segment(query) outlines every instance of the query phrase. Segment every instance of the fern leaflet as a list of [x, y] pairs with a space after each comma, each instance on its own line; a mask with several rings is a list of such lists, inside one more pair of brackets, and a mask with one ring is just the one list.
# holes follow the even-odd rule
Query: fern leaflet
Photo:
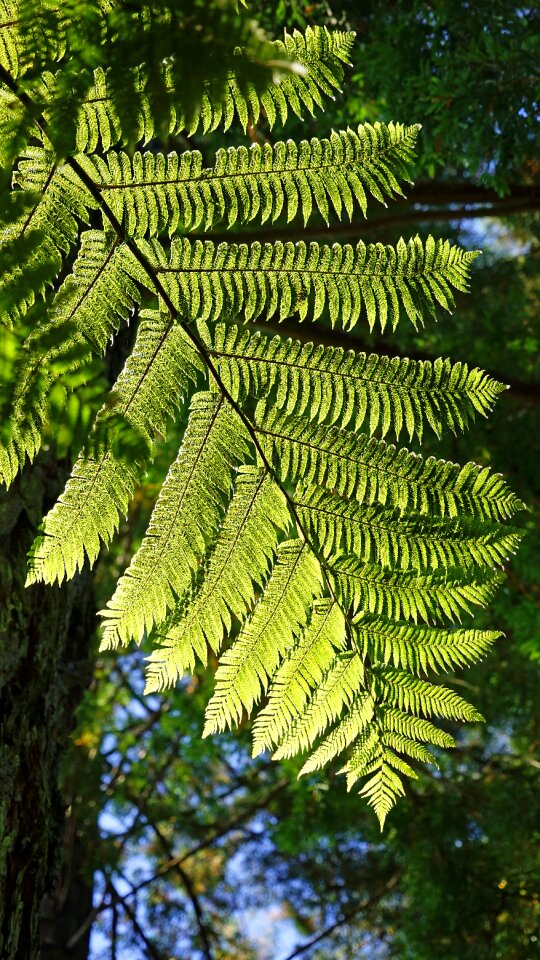
[[205, 551], [207, 540], [216, 528], [229, 496], [233, 470], [247, 454], [246, 439], [234, 413], [218, 394], [203, 392], [195, 395], [192, 400], [189, 420], [181, 449], [164, 482], [143, 542], [102, 614], [105, 618], [102, 646], [106, 649], [135, 638], [139, 643], [144, 632], [160, 621], [189, 586], [198, 564]]
[[224, 634], [231, 631], [233, 617], [242, 624], [250, 607], [254, 604], [257, 585], [262, 585], [266, 579], [278, 545], [279, 530], [287, 530], [290, 520], [284, 498], [265, 470], [243, 466], [236, 477], [234, 494], [215, 543], [197, 575], [195, 587], [184, 596], [171, 615], [158, 630], [159, 647], [148, 657], [147, 692], [169, 686], [186, 671], [195, 668], [195, 654], [206, 664], [207, 643], [216, 653], [220, 649]]
[[135, 153], [131, 159], [126, 153], [108, 152], [106, 160], [97, 155], [87, 159], [83, 165], [112, 211], [130, 236], [156, 236], [165, 232], [172, 236], [177, 230], [209, 229], [224, 219], [228, 227], [256, 219], [261, 222], [274, 221], [284, 212], [289, 223], [300, 211], [306, 224], [315, 206], [325, 222], [333, 211], [339, 218], [344, 209], [351, 220], [357, 203], [366, 216], [367, 204], [366, 191], [381, 202], [402, 192], [395, 174], [404, 176], [418, 128], [379, 124], [360, 126], [357, 133], [351, 130], [333, 133], [329, 139], [259, 145], [219, 150], [213, 168], [202, 168], [202, 155], [198, 151], [175, 154]]
[[244, 401], [248, 395], [267, 400], [261, 407], [261, 418], [278, 410], [285, 416], [304, 416], [317, 423], [327, 423], [357, 431], [362, 427], [371, 434], [379, 431], [383, 437], [391, 430], [398, 437], [405, 428], [411, 439], [415, 435], [421, 438], [426, 421], [439, 437], [444, 427], [463, 430], [477, 413], [487, 415], [498, 396], [505, 388], [476, 367], [471, 371], [465, 363], [453, 363], [449, 360], [421, 361], [365, 354], [277, 337], [270, 338], [261, 333], [219, 323], [211, 326], [201, 321], [198, 325], [199, 334], [212, 357], [218, 361], [220, 374], [226, 387], [236, 400]]
[[[44, 520], [30, 557], [28, 583], [61, 581], [82, 567], [86, 554], [92, 564], [97, 557], [102, 542], [107, 544], [117, 529], [120, 515], [125, 515], [134, 490], [151, 456], [152, 443], [156, 433], [164, 433], [168, 417], [182, 403], [182, 394], [196, 377], [201, 364], [181, 327], [174, 325], [164, 316], [151, 311], [142, 318], [134, 348], [107, 402], [100, 412], [89, 437], [88, 452], [80, 454], [63, 494]], [[172, 382], [174, 391], [162, 389]]]
[[452, 289], [465, 290], [468, 267], [476, 256], [444, 241], [427, 240], [426, 245], [417, 237], [407, 242], [401, 240], [395, 247], [360, 242], [353, 248], [350, 244], [328, 246], [305, 242], [233, 244], [172, 239], [170, 257], [157, 241], [140, 241], [139, 245], [178, 310], [186, 317], [207, 321], [242, 316], [247, 321], [277, 317], [280, 321], [297, 312], [301, 321], [308, 315], [315, 322], [327, 307], [333, 327], [338, 323], [349, 331], [364, 317], [371, 330], [377, 322], [383, 330], [388, 322], [395, 328], [402, 309], [415, 326], [422, 324], [424, 314], [436, 315], [437, 306], [450, 311], [454, 308]]
[[216, 689], [206, 709], [205, 736], [238, 722], [244, 710], [250, 711], [267, 688], [269, 681], [295, 636], [301, 631], [307, 619], [307, 604], [321, 593], [322, 579], [319, 564], [307, 545], [299, 540], [284, 541], [278, 549], [277, 560], [263, 594], [251, 617], [229, 649], [222, 655], [216, 675]]

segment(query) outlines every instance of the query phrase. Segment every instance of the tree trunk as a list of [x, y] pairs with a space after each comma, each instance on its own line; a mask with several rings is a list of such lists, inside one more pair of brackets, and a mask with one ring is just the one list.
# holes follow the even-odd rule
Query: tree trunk
[[41, 906], [40, 943], [40, 960], [87, 960], [91, 929], [88, 919], [91, 914], [93, 903], [93, 885], [85, 870], [89, 847], [93, 838], [77, 829], [76, 817], [70, 815], [66, 822], [62, 877], [56, 885], [53, 895], [46, 895]]
[[58, 785], [59, 763], [74, 725], [77, 707], [90, 678], [90, 642], [95, 626], [91, 573], [85, 571], [63, 587], [38, 585], [24, 589], [26, 553], [34, 537], [39, 520], [60, 492], [66, 477], [51, 455], [44, 455], [32, 469], [25, 470], [10, 490], [0, 496], [0, 680], [2, 695], [0, 754], [0, 827], [2, 838], [0, 861], [0, 957], [10, 960], [35, 960], [40, 954], [40, 911], [45, 892], [53, 896], [60, 871], [64, 835], [65, 807]]

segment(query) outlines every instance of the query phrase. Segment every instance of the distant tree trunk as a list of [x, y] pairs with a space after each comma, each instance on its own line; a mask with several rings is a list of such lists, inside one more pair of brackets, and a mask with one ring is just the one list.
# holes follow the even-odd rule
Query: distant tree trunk
[[[0, 683], [1, 689], [0, 790], [0, 955], [3, 960], [34, 960], [40, 956], [40, 915], [44, 894], [54, 897], [64, 844], [65, 805], [58, 786], [59, 763], [75, 721], [75, 712], [90, 678], [90, 641], [96, 624], [91, 575], [87, 570], [63, 587], [38, 585], [24, 589], [26, 555], [41, 517], [60, 492], [66, 477], [51, 454], [42, 456], [32, 470], [25, 470], [10, 490], [0, 496]], [[44, 943], [43, 958], [58, 958], [64, 954], [48, 952]], [[71, 952], [71, 960], [80, 960], [86, 953]], [[82, 938], [79, 951], [87, 950], [87, 942]], [[83, 894], [86, 909], [89, 890]]]
[[93, 885], [84, 868], [88, 857], [88, 851], [93, 838], [86, 833], [81, 833], [77, 828], [76, 818], [69, 816], [65, 825], [64, 844], [62, 862], [62, 876], [51, 895], [46, 895], [41, 905], [40, 944], [40, 960], [87, 960], [91, 929], [88, 918], [91, 914], [93, 902]]

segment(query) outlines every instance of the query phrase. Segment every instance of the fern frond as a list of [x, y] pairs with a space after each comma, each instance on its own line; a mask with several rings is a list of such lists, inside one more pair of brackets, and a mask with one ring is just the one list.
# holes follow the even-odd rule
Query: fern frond
[[[385, 692], [375, 681], [373, 695], [361, 691], [345, 709], [345, 715], [313, 752], [300, 771], [300, 776], [321, 768], [352, 745], [350, 756], [339, 772], [346, 774], [348, 790], [362, 777], [371, 777], [360, 792], [374, 809], [382, 826], [386, 817], [398, 798], [405, 793], [399, 773], [412, 779], [417, 777], [415, 770], [403, 758], [403, 754], [419, 762], [437, 764], [436, 757], [417, 740], [426, 740], [442, 747], [454, 746], [453, 737], [433, 725], [430, 721], [406, 714], [390, 706], [375, 703], [373, 696]], [[452, 715], [461, 716], [473, 709], [449, 690], [428, 686], [420, 692], [427, 711], [445, 716]]]
[[216, 532], [231, 488], [233, 469], [240, 464], [248, 452], [246, 437], [238, 417], [219, 395], [208, 392], [195, 394], [191, 402], [189, 419], [181, 448], [162, 487], [142, 543], [118, 584], [114, 594], [101, 614], [104, 618], [102, 649], [109, 649], [134, 639], [140, 643], [144, 633], [161, 621], [190, 585], [208, 541]]
[[[91, 383], [108, 343], [134, 310], [139, 314], [135, 347], [94, 423], [63, 494], [45, 519], [31, 552], [28, 582], [64, 580], [109, 543], [151, 461], [155, 440], [189, 398], [181, 447], [157, 498], [146, 534], [104, 611], [103, 649], [154, 634], [157, 644], [148, 662], [147, 692], [160, 691], [212, 653], [221, 656], [203, 733], [222, 731], [254, 713], [253, 753], [273, 748], [276, 759], [305, 751], [304, 775], [340, 758], [349, 788], [363, 777], [362, 793], [382, 823], [419, 763], [436, 763], [437, 750], [454, 742], [428, 718], [479, 721], [479, 713], [448, 686], [436, 685], [426, 676], [469, 665], [487, 653], [497, 633], [454, 627], [464, 612], [487, 603], [502, 577], [498, 571], [519, 541], [520, 531], [503, 523], [524, 507], [500, 476], [471, 462], [462, 466], [396, 449], [383, 438], [463, 431], [478, 414], [487, 415], [503, 387], [483, 372], [460, 363], [395, 359], [270, 337], [239, 324], [297, 317], [351, 328], [360, 322], [385, 330], [406, 316], [414, 325], [453, 307], [456, 291], [466, 291], [473, 254], [440, 240], [401, 239], [397, 245], [235, 242], [214, 244], [185, 233], [246, 224], [341, 219], [402, 194], [419, 126], [368, 124], [307, 141], [264, 143], [264, 130], [289, 114], [313, 113], [339, 87], [354, 35], [314, 28], [271, 44], [254, 20], [238, 14], [239, 0], [160, 5], [100, 0], [59, 4], [54, 0], [0, 0], [0, 150], [7, 196], [0, 204], [0, 321], [8, 325], [2, 410], [0, 476], [9, 483], [23, 463], [36, 455], [68, 390], [89, 423], [101, 382]], [[255, 144], [218, 150], [207, 168], [199, 151], [159, 154], [169, 135], [231, 127], [236, 118]], [[69, 418], [55, 433], [61, 445]], [[161, 309], [139, 312], [148, 301]]]
[[[4, 266], [0, 280], [0, 322], [9, 323], [24, 315], [40, 295], [44, 294], [47, 288], [61, 269], [63, 257], [77, 240], [80, 222], [88, 223], [91, 210], [98, 206], [69, 164], [59, 164], [52, 153], [40, 147], [28, 146], [13, 176], [14, 186], [35, 197], [34, 205], [13, 223], [3, 229], [0, 238]], [[12, 247], [14, 252], [24, 254], [20, 257], [9, 257]]]
[[125, 515], [134, 489], [141, 479], [149, 459], [155, 434], [165, 432], [168, 417], [180, 405], [189, 386], [201, 369], [199, 358], [183, 330], [164, 316], [152, 311], [143, 313], [134, 348], [89, 436], [88, 451], [79, 456], [63, 494], [44, 520], [30, 554], [28, 584], [41, 580], [50, 583], [72, 576], [82, 566], [86, 555], [92, 564], [96, 559], [102, 543], [107, 544], [117, 529], [120, 515]]
[[0, 64], [10, 75], [16, 78], [19, 72], [18, 31], [19, 11], [19, 4], [13, 0], [0, 0]]
[[361, 777], [370, 774], [380, 763], [382, 756], [379, 725], [376, 718], [367, 723], [355, 742], [347, 763], [337, 773], [347, 774], [347, 787], [350, 791], [353, 784]]
[[381, 719], [382, 728], [387, 735], [393, 733], [415, 741], [423, 741], [431, 743], [442, 748], [450, 748], [455, 746], [455, 740], [450, 734], [441, 730], [429, 721], [425, 719], [410, 715], [393, 707], [386, 706], [378, 708], [378, 715]]
[[452, 364], [450, 360], [420, 361], [361, 353], [276, 337], [271, 337], [233, 325], [217, 324], [212, 327], [201, 321], [198, 325], [199, 333], [209, 352], [218, 362], [220, 376], [235, 399], [243, 402], [248, 395], [266, 399], [261, 411], [261, 419], [271, 409], [274, 415], [278, 410], [285, 416], [304, 416], [317, 423], [326, 423], [357, 431], [362, 427], [371, 434], [378, 430], [383, 437], [391, 430], [398, 437], [405, 428], [411, 439], [415, 435], [421, 438], [425, 421], [439, 437], [443, 428], [464, 430], [477, 412], [487, 416], [498, 396], [505, 388], [478, 368], [471, 369], [459, 362]]
[[[344, 75], [343, 64], [347, 65], [355, 34], [329, 30], [319, 27], [308, 27], [304, 34], [296, 30], [291, 34], [284, 33], [284, 41], [273, 41], [276, 74], [275, 82], [269, 82], [259, 89], [252, 83], [241, 84], [235, 74], [229, 75], [228, 90], [222, 103], [207, 94], [203, 95], [198, 116], [189, 119], [179, 115], [172, 120], [173, 128], [179, 130], [188, 126], [191, 134], [200, 128], [204, 134], [220, 127], [228, 131], [236, 116], [245, 130], [250, 119], [256, 124], [263, 111], [266, 120], [271, 130], [278, 119], [283, 125], [286, 121], [290, 110], [300, 118], [305, 108], [313, 116], [316, 106], [323, 108], [323, 96], [333, 97], [335, 91], [339, 90]], [[288, 64], [297, 65], [292, 69], [284, 69]]]
[[36, 4], [30, 11], [30, 4], [12, 0], [0, 0], [0, 64], [12, 77], [16, 78], [25, 73], [31, 66], [36, 67], [38, 63], [51, 62], [59, 59], [65, 51], [65, 38], [64, 19], [60, 9], [54, 9], [52, 5]]
[[[0, 163], [4, 173], [4, 182], [6, 186], [10, 172], [15, 165], [20, 154], [34, 133], [32, 119], [27, 112], [24, 105], [17, 97], [12, 90], [4, 86], [0, 79]], [[4, 193], [0, 206], [0, 228], [5, 219], [10, 222], [16, 218], [16, 213], [12, 207], [13, 203], [23, 203], [30, 199], [23, 197], [22, 191], [17, 191], [17, 198], [12, 191], [9, 197]], [[2, 42], [0, 33], [0, 44]]]
[[[382, 832], [388, 814], [396, 803], [398, 798], [406, 794], [401, 779], [393, 768], [396, 764], [397, 758], [387, 749], [382, 751], [382, 761], [371, 778], [360, 791], [360, 795], [365, 797], [368, 804], [375, 810]], [[405, 772], [401, 764], [401, 771], [412, 777], [417, 777], [408, 765]]]
[[449, 570], [421, 576], [414, 570], [404, 570], [394, 567], [389, 571], [379, 566], [363, 563], [355, 557], [344, 557], [338, 560], [333, 560], [327, 565], [342, 605], [353, 614], [361, 610], [392, 619], [432, 622], [442, 618], [461, 620], [463, 611], [470, 613], [473, 606], [486, 606], [505, 576], [484, 568]]
[[69, 164], [60, 164], [53, 152], [41, 146], [28, 146], [23, 154], [13, 175], [13, 187], [38, 195], [38, 201], [30, 217], [26, 217], [22, 227], [23, 231], [39, 230], [50, 243], [49, 252], [55, 251], [67, 253], [77, 238], [79, 230], [79, 221], [85, 223], [89, 221], [89, 209], [97, 209], [97, 202], [92, 197], [76, 173]]
[[[76, 121], [75, 148], [80, 153], [93, 153], [100, 148], [105, 154], [116, 144], [124, 139], [121, 121], [110, 93], [106, 70], [99, 66], [87, 77], [86, 90], [78, 105]], [[148, 142], [155, 133], [155, 121], [150, 109], [150, 105], [141, 88], [141, 81], [139, 76], [134, 85], [139, 98], [138, 109], [134, 110], [136, 119], [134, 133], [136, 142]], [[44, 70], [35, 89], [44, 106], [45, 118], [49, 119], [47, 103], [55, 102], [59, 95], [59, 75]]]
[[108, 205], [130, 236], [173, 234], [179, 230], [210, 229], [223, 219], [229, 228], [238, 223], [275, 221], [284, 212], [289, 223], [300, 212], [306, 224], [315, 207], [326, 222], [333, 211], [339, 218], [344, 210], [351, 220], [356, 203], [366, 216], [368, 193], [380, 201], [402, 193], [397, 177], [404, 177], [419, 127], [375, 124], [331, 134], [329, 139], [269, 143], [218, 150], [213, 168], [203, 168], [201, 152], [160, 154], [136, 152], [132, 155], [110, 151], [104, 159], [99, 156], [85, 158], [83, 165]]
[[457, 517], [466, 512], [484, 519], [505, 520], [524, 508], [524, 504], [515, 496], [501, 476], [472, 462], [461, 466], [431, 457], [427, 458], [361, 434], [357, 435], [334, 427], [319, 426], [299, 417], [268, 417], [261, 408], [256, 414], [256, 425], [261, 443], [282, 481], [323, 486], [343, 496], [352, 497], [364, 505], [378, 504], [428, 515], [439, 512], [442, 516]]
[[430, 571], [439, 568], [481, 566], [502, 566], [509, 554], [516, 551], [523, 532], [497, 524], [462, 518], [430, 518], [373, 507], [360, 506], [357, 501], [345, 499], [320, 487], [307, 487], [301, 484], [295, 496], [295, 504], [304, 526], [321, 552], [327, 557], [348, 553], [363, 561], [375, 563], [390, 569], [398, 567], [420, 571]]
[[212, 551], [199, 571], [195, 588], [186, 595], [166, 621], [158, 627], [156, 634], [159, 646], [148, 658], [146, 693], [172, 686], [185, 671], [194, 669], [196, 654], [204, 664], [207, 659], [207, 644], [217, 653], [221, 647], [224, 634], [230, 632], [234, 617], [241, 624], [254, 602], [256, 585], [262, 585], [267, 578], [269, 566], [277, 548], [279, 530], [287, 530], [290, 520], [283, 495], [264, 469], [242, 466], [237, 474], [233, 496]]
[[399, 797], [405, 794], [404, 786], [398, 772], [410, 778], [417, 779], [417, 774], [407, 762], [384, 743], [378, 723], [373, 721], [357, 740], [348, 763], [338, 772], [347, 774], [347, 786], [349, 791], [360, 777], [371, 776], [360, 791], [360, 795], [364, 796], [377, 815], [382, 830], [387, 816]]
[[308, 625], [274, 675], [268, 694], [268, 703], [258, 714], [253, 725], [253, 757], [277, 743], [286, 731], [291, 721], [302, 709], [312, 689], [316, 687], [334, 660], [336, 651], [345, 647], [345, 623], [342, 611], [334, 601], [327, 599], [314, 602]]
[[[338, 90], [343, 77], [343, 65], [348, 62], [354, 34], [330, 31], [315, 26], [302, 33], [285, 34], [284, 41], [257, 43], [259, 63], [250, 63], [250, 52], [238, 50], [227, 76], [220, 65], [216, 69], [216, 78], [210, 75], [212, 65], [208, 66], [207, 85], [193, 90], [193, 76], [186, 77], [183, 85], [178, 72], [165, 63], [159, 81], [162, 94], [160, 102], [162, 127], [173, 136], [187, 130], [188, 134], [212, 132], [219, 127], [228, 130], [236, 118], [245, 131], [249, 121], [257, 123], [262, 113], [271, 129], [278, 119], [285, 123], [290, 110], [299, 117], [306, 108], [313, 116], [316, 106], [322, 108], [324, 98]], [[86, 80], [87, 91], [80, 104], [77, 119], [77, 150], [91, 154], [100, 147], [105, 152], [115, 144], [129, 140], [147, 143], [158, 133], [149, 78], [143, 68], [127, 69], [127, 85], [134, 99], [129, 112], [129, 125], [125, 130], [125, 104], [119, 116], [118, 80], [111, 72], [99, 68]], [[16, 36], [0, 29], [0, 57], [4, 41], [5, 52], [3, 61], [12, 76], [17, 75], [9, 64], [16, 65]], [[57, 80], [53, 73], [45, 73], [42, 79], [42, 99], [52, 101], [58, 97]], [[238, 39], [254, 39], [253, 29], [247, 26], [252, 35], [248, 38], [244, 25]], [[228, 18], [227, 25], [238, 30], [239, 26]]]
[[292, 719], [273, 756], [274, 759], [291, 757], [299, 752], [308, 750], [317, 737], [325, 732], [327, 728], [339, 718], [345, 707], [354, 702], [364, 683], [364, 667], [359, 656], [353, 652], [344, 652], [337, 655], [325, 676], [299, 714]]
[[484, 719], [474, 707], [453, 691], [441, 685], [432, 684], [403, 671], [387, 668], [377, 667], [373, 669], [375, 695], [384, 703], [409, 713], [470, 721], [480, 721]]
[[244, 244], [203, 242], [177, 238], [171, 242], [170, 260], [158, 241], [140, 240], [139, 244], [177, 308], [188, 318], [209, 321], [242, 316], [246, 322], [275, 316], [281, 320], [297, 312], [301, 321], [308, 316], [316, 321], [327, 308], [333, 326], [338, 324], [349, 331], [363, 318], [371, 330], [377, 322], [383, 330], [388, 322], [395, 328], [402, 310], [414, 325], [422, 324], [426, 314], [435, 316], [438, 306], [451, 311], [454, 305], [452, 289], [466, 290], [469, 267], [477, 254], [429, 237], [425, 244], [417, 237], [406, 242], [401, 239], [395, 248], [381, 244], [326, 245], [285, 242]]
[[[82, 232], [80, 248], [72, 269], [52, 303], [49, 313], [49, 323], [45, 328], [47, 332], [57, 329], [63, 333], [71, 325], [76, 326], [80, 336], [90, 344], [93, 350], [103, 352], [123, 321], [127, 321], [141, 299], [140, 287], [148, 286], [148, 279], [135, 257], [126, 245], [119, 243], [115, 235], [103, 231], [91, 230]], [[58, 339], [67, 339], [59, 335]]]
[[415, 674], [426, 674], [431, 670], [435, 672], [447, 672], [458, 667], [465, 667], [485, 656], [497, 638], [501, 636], [500, 632], [471, 629], [460, 629], [446, 630], [370, 618], [362, 615], [354, 620], [354, 634], [356, 643], [361, 654], [370, 657], [371, 662], [377, 662], [402, 668]]
[[299, 776], [304, 775], [322, 768], [342, 753], [358, 738], [372, 718], [374, 713], [374, 702], [372, 697], [364, 691], [356, 695], [346, 712], [344, 717], [312, 753], [299, 772]]
[[126, 321], [141, 298], [139, 285], [144, 281], [138, 264], [125, 245], [118, 245], [114, 237], [100, 231], [85, 231], [81, 237], [81, 246], [72, 270], [52, 300], [46, 321], [38, 325], [27, 338], [19, 352], [13, 395], [9, 410], [10, 436], [0, 447], [0, 477], [9, 486], [27, 457], [32, 461], [41, 446], [45, 421], [48, 416], [48, 396], [57, 378], [87, 362], [92, 352], [102, 352], [122, 321]]
[[250, 711], [266, 690], [283, 657], [305, 625], [312, 600], [320, 595], [322, 575], [318, 561], [305, 543], [298, 539], [280, 543], [276, 562], [262, 596], [251, 617], [229, 649], [222, 655], [216, 674], [215, 690], [206, 710], [204, 736], [237, 724], [240, 720], [244, 710]]
[[415, 760], [425, 763], [430, 763], [438, 767], [437, 761], [433, 754], [422, 744], [417, 743], [416, 741], [392, 731], [388, 731], [383, 733], [381, 738], [384, 745], [389, 747], [394, 751], [398, 753], [403, 753]]

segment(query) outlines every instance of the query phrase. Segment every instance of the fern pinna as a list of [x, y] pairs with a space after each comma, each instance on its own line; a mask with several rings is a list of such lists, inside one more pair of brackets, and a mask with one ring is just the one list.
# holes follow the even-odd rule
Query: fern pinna
[[[236, 232], [226, 244], [192, 237], [220, 224], [238, 230], [244, 224], [364, 215], [371, 199], [386, 203], [403, 192], [419, 127], [371, 124], [296, 143], [285, 141], [219, 149], [208, 167], [198, 151], [159, 153], [159, 138], [264, 120], [271, 129], [289, 113], [313, 112], [340, 85], [353, 35], [313, 28], [271, 44], [233, 5], [206, 5], [219, 20], [211, 42], [222, 42], [225, 21], [233, 46], [198, 84], [166, 46], [175, 19], [205, 18], [202, 4], [164, 6], [160, 16], [150, 5], [105, 2], [84, 5], [95, 14], [1, 0], [0, 59], [5, 170], [13, 163], [12, 188], [3, 205], [2, 319], [16, 347], [0, 459], [5, 484], [36, 455], [51, 424], [50, 401], [58, 385], [83, 391], [87, 370], [133, 313], [138, 321], [134, 348], [87, 436], [64, 492], [45, 518], [30, 557], [28, 583], [63, 581], [110, 542], [152, 459], [155, 440], [188, 409], [187, 426], [155, 506], [146, 535], [103, 612], [103, 648], [152, 639], [146, 690], [161, 691], [215, 652], [220, 658], [204, 731], [211, 735], [253, 715], [254, 753], [272, 749], [277, 758], [305, 752], [304, 774], [339, 758], [349, 786], [362, 779], [361, 793], [383, 821], [419, 762], [437, 763], [425, 742], [441, 749], [454, 741], [430, 719], [478, 720], [477, 710], [450, 689], [426, 678], [470, 664], [487, 653], [497, 633], [458, 627], [461, 616], [489, 602], [521, 534], [510, 520], [523, 507], [500, 476], [471, 462], [463, 466], [410, 452], [391, 441], [464, 429], [477, 414], [487, 415], [503, 387], [481, 371], [446, 359], [434, 363], [376, 356], [267, 334], [266, 320], [326, 318], [347, 331], [357, 324], [395, 327], [401, 318], [416, 325], [454, 306], [453, 291], [465, 291], [473, 254], [432, 238], [383, 244], [243, 243]], [[77, 31], [98, 32], [104, 63], [81, 65], [77, 60]], [[133, 28], [155, 59], [120, 66]], [[60, 124], [60, 104], [65, 96], [72, 113]]]

